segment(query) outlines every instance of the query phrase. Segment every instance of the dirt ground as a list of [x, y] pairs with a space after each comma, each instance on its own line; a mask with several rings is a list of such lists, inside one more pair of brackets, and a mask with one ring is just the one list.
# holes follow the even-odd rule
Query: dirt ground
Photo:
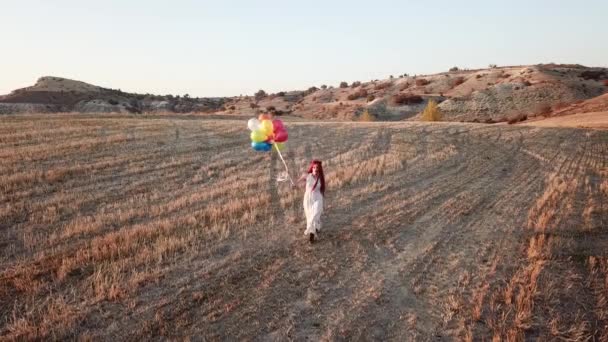
[[286, 122], [290, 136], [285, 156], [293, 177], [313, 158], [323, 160], [327, 182], [326, 204], [320, 241], [310, 245], [304, 235], [302, 191], [275, 181], [283, 167], [276, 154], [251, 151], [245, 120], [166, 117], [60, 116], [6, 116], [0, 122], [0, 340], [39, 339], [125, 340], [189, 339], [194, 340], [344, 341], [349, 340], [526, 340], [608, 340], [608, 132], [600, 130], [452, 123], [336, 123]]
[[520, 123], [524, 125], [542, 127], [568, 127], [581, 128], [600, 129], [604, 130], [608, 129], [608, 111], [598, 112], [582, 113], [559, 116], [533, 121]]

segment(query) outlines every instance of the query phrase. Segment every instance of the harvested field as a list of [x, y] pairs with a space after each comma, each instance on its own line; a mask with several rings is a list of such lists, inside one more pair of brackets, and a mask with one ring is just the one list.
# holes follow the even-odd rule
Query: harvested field
[[293, 175], [313, 158], [323, 159], [328, 187], [321, 239], [311, 246], [303, 236], [302, 192], [274, 180], [283, 169], [277, 155], [251, 151], [245, 120], [138, 116], [29, 115], [1, 117], [0, 127], [0, 340], [41, 339], [139, 340], [161, 339], [258, 340], [381, 340], [480, 339], [608, 340], [608, 132], [600, 130], [450, 123], [346, 123], [286, 122], [290, 135], [285, 156]]

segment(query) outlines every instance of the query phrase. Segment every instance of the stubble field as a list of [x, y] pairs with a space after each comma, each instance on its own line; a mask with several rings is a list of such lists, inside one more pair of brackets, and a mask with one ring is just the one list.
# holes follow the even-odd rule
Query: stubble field
[[284, 168], [276, 154], [251, 151], [245, 119], [156, 116], [21, 115], [0, 118], [0, 340], [33, 339], [130, 340], [168, 339], [219, 340], [337, 340], [522, 339], [607, 340], [608, 332], [608, 131], [597, 130], [449, 123], [331, 123], [286, 121], [290, 137], [284, 154], [293, 178], [314, 158], [323, 160], [328, 185], [320, 241], [310, 245], [303, 235], [302, 190], [275, 181]]

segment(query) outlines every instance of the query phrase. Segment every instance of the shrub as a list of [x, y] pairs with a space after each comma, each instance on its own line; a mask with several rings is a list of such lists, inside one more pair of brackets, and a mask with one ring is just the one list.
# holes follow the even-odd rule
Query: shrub
[[323, 90], [327, 89], [327, 85], [321, 85], [321, 89], [325, 89]]
[[547, 117], [551, 115], [552, 109], [550, 105], [548, 104], [544, 104], [540, 106], [538, 110], [538, 115], [540, 115], [544, 117]]
[[287, 94], [283, 91], [279, 92], [276, 94], [278, 97], [283, 97]]
[[498, 68], [497, 67], [497, 65], [495, 64], [489, 64], [489, 68], [492, 69]]
[[313, 86], [309, 88], [308, 88], [306, 92], [307, 94], [311, 94], [317, 91], [318, 90], [320, 90], [317, 87]]
[[527, 87], [527, 86], [531, 86], [532, 84], [527, 80], [523, 82], [523, 85]]
[[266, 106], [266, 111], [269, 112], [276, 112], [276, 108], [273, 106], [268, 106], [267, 108]]
[[228, 108], [233, 111], [236, 109], [235, 105], [232, 105]]
[[115, 99], [111, 99], [107, 102], [109, 102], [109, 104], [114, 105], [118, 105], [118, 101], [114, 100]]
[[255, 103], [251, 102], [250, 104], [250, 108], [253, 109], [260, 107]]
[[365, 110], [361, 115], [358, 121], [369, 122], [375, 121], [375, 117], [370, 113], [369, 113], [368, 109], [365, 109]]
[[375, 85], [374, 89], [376, 90], [380, 90], [385, 89], [391, 86], [392, 84], [392, 82], [382, 82], [384, 83], [379, 83]]
[[267, 96], [267, 94], [264, 90], [260, 89], [259, 91], [254, 94], [255, 99], [258, 100], [259, 100]]
[[493, 118], [489, 118], [485, 120], [484, 123], [488, 124], [492, 124], [498, 122], [492, 119]]
[[342, 88], [346, 88], [348, 87], [348, 83], [343, 81], [344, 82], [341, 82], [339, 87]]
[[605, 72], [601, 70], [586, 70], [580, 74], [580, 77], [586, 80], [594, 80], [599, 81], [601, 77], [605, 76]]
[[449, 72], [454, 72], [459, 71], [459, 68], [457, 66], [455, 66], [451, 68], [450, 67]]
[[479, 74], [478, 74], [474, 77], [477, 79], [481, 78], [482, 76]]
[[357, 82], [353, 82], [351, 85], [352, 88], [355, 88], [360, 86], [361, 84], [361, 82], [360, 81], [356, 81]]
[[373, 94], [371, 94], [367, 96], [367, 102], [371, 102], [372, 101], [376, 98], [375, 97]]
[[423, 79], [416, 79], [415, 83], [417, 87], [418, 86], [424, 86], [429, 84], [430, 82], [428, 80], [421, 78]]
[[366, 97], [368, 94], [368, 93], [365, 89], [361, 89], [353, 93], [348, 95], [347, 99], [350, 100], [355, 100], [362, 97]]
[[510, 118], [507, 120], [508, 124], [515, 124], [515, 123], [527, 120], [527, 115], [523, 114], [519, 114], [519, 115], [514, 116]]
[[456, 78], [455, 78], [453, 82], [453, 86], [455, 87], [465, 82], [464, 77], [458, 77]]
[[422, 103], [424, 101], [423, 98], [417, 95], [405, 94], [397, 94], [393, 96], [393, 102], [396, 104], [405, 105]]
[[440, 121], [442, 118], [442, 114], [437, 104], [434, 100], [429, 100], [429, 101], [426, 107], [422, 113], [421, 118], [424, 121]]

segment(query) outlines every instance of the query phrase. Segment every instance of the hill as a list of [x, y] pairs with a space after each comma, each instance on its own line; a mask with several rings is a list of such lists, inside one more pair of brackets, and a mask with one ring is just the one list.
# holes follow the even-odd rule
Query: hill
[[68, 112], [93, 113], [117, 113], [170, 112], [180, 113], [195, 112], [210, 112], [218, 110], [225, 100], [221, 98], [193, 98], [168, 95], [164, 96], [156, 95], [127, 93], [117, 89], [102, 88], [87, 83], [63, 78], [46, 76], [39, 78], [35, 85], [16, 90], [7, 95], [0, 96], [0, 114], [19, 113], [45, 113]]
[[257, 110], [267, 110], [291, 113], [308, 119], [339, 120], [357, 120], [366, 108], [379, 121], [418, 120], [418, 116], [430, 98], [437, 101], [446, 121], [485, 122], [507, 121], [510, 116], [524, 114], [530, 116], [564, 107], [576, 102], [601, 95], [607, 91], [608, 68], [590, 68], [578, 65], [563, 65], [547, 64], [531, 66], [501, 67], [476, 70], [458, 70], [432, 75], [404, 75], [382, 80], [347, 83], [334, 87], [330, 86], [312, 87], [305, 91], [280, 92], [275, 94], [235, 98], [226, 102], [227, 113], [253, 113]]
[[196, 112], [235, 115], [256, 115], [261, 111], [273, 112], [277, 115], [288, 114], [306, 119], [357, 121], [367, 111], [377, 121], [419, 120], [419, 115], [431, 98], [438, 102], [445, 121], [477, 122], [490, 123], [508, 121], [513, 117], [533, 117], [569, 108], [573, 111], [577, 110], [576, 104], [605, 94], [608, 89], [608, 68], [591, 68], [579, 65], [540, 64], [531, 66], [494, 67], [476, 70], [460, 70], [454, 67], [448, 72], [431, 75], [402, 75], [382, 80], [374, 80], [367, 82], [343, 82], [335, 87], [323, 85], [300, 91], [287, 91], [269, 94], [261, 90], [253, 96], [245, 96], [226, 98], [195, 98], [166, 95], [134, 94], [98, 87], [82, 82], [53, 77], [41, 77], [34, 86], [16, 90], [10, 94], [0, 97], [0, 113], [37, 112], [115, 112], [122, 113], [163, 112], [188, 113]]

